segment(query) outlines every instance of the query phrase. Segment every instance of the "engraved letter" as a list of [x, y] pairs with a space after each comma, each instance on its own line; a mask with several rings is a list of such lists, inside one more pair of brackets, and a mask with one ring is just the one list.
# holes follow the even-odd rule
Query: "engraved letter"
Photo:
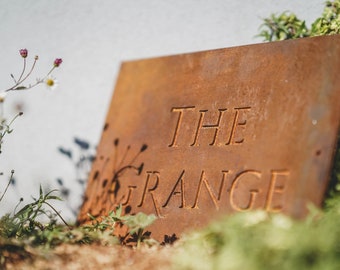
[[[123, 205], [121, 206], [123, 206], [127, 205], [129, 202], [131, 197], [132, 191], [132, 190], [136, 188], [136, 186], [130, 186], [129, 184], [128, 189], [129, 189], [127, 197], [125, 201], [125, 202], [120, 203]], [[124, 194], [121, 199], [122, 201], [125, 197], [125, 196]]]
[[[144, 203], [146, 194], [149, 193], [151, 197], [155, 210], [156, 214], [160, 217], [161, 215], [157, 202], [154, 197], [153, 191], [157, 189], [159, 181], [160, 175], [161, 174], [157, 171], [146, 171], [147, 175], [147, 177], [143, 192], [141, 200], [138, 206], [136, 207], [141, 207], [143, 204]], [[148, 187], [151, 176], [151, 175], [155, 175], [156, 178], [154, 186], [150, 188]]]
[[190, 107], [173, 107], [171, 110], [171, 112], [179, 112], [179, 114], [175, 130], [172, 141], [168, 146], [171, 147], [178, 147], [178, 145], [176, 145], [176, 141], [178, 136], [178, 134], [182, 121], [183, 116], [183, 112], [186, 110], [192, 110], [196, 107], [192, 106], [188, 106]]
[[[186, 207], [185, 198], [184, 179], [182, 178], [185, 172], [185, 170], [183, 170], [179, 177], [170, 194], [164, 205], [161, 207], [166, 207], [168, 204], [173, 195], [177, 195], [180, 194], [181, 196], [181, 206], [180, 204], [179, 208], [184, 208]], [[179, 183], [180, 183], [180, 191], [176, 191], [176, 189]]]
[[214, 136], [212, 142], [208, 145], [215, 145], [219, 129], [220, 129], [220, 124], [223, 113], [223, 112], [227, 110], [228, 109], [219, 109], [219, 114], [218, 119], [216, 124], [204, 124], [203, 126], [203, 119], [205, 115], [205, 113], [209, 110], [200, 110], [200, 116], [196, 131], [194, 139], [194, 142], [189, 146], [199, 146], [199, 144], [197, 143], [201, 129], [211, 129], [209, 128], [215, 129], [215, 131]]
[[196, 195], [194, 205], [191, 207], [198, 209], [198, 200], [200, 192], [202, 187], [202, 183], [204, 182], [206, 188], [215, 206], [216, 210], [220, 209], [219, 208], [218, 201], [220, 201], [222, 192], [225, 182], [228, 171], [222, 171], [223, 174], [219, 189], [219, 192], [217, 198], [216, 197], [211, 187], [207, 181], [206, 177], [205, 179], [205, 173], [203, 169], [202, 171], [198, 187]]
[[252, 175], [259, 179], [261, 178], [261, 173], [258, 171], [252, 170], [242, 171], [239, 175], [237, 175], [232, 184], [230, 191], [230, 203], [233, 208], [238, 211], [244, 211], [249, 210], [253, 207], [255, 200], [256, 194], [260, 191], [256, 189], [250, 190], [250, 197], [249, 202], [247, 206], [243, 208], [237, 205], [234, 200], [235, 194], [235, 189], [237, 189], [238, 184], [242, 177], [248, 174]]
[[234, 108], [235, 112], [233, 123], [228, 141], [227, 142], [225, 145], [236, 144], [241, 144], [244, 142], [244, 138], [237, 140], [239, 141], [234, 141], [235, 131], [237, 126], [245, 126], [247, 122], [245, 119], [243, 122], [239, 122], [239, 116], [240, 110], [249, 110], [252, 108], [250, 107], [240, 107], [238, 108]]
[[283, 194], [285, 188], [284, 184], [280, 185], [281, 186], [276, 185], [279, 176], [280, 177], [284, 178], [288, 177], [290, 173], [286, 170], [272, 170], [271, 173], [271, 177], [270, 181], [269, 188], [266, 200], [266, 205], [265, 207], [267, 212], [280, 212], [282, 209], [282, 205], [279, 205], [272, 207], [272, 202], [274, 194], [275, 193]]

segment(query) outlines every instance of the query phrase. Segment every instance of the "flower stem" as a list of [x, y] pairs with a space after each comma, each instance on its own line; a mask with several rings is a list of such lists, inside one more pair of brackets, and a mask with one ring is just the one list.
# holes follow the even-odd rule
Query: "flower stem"
[[19, 78], [18, 81], [16, 81], [17, 85], [19, 83], [17, 82], [20, 82], [20, 80], [21, 80], [26, 68], [26, 58], [23, 58], [23, 62], [24, 61], [22, 73], [21, 73]]
[[143, 229], [139, 228], [141, 229], [138, 229], [137, 238], [137, 249], [140, 249], [140, 245], [142, 240], [142, 237]]
[[[20, 76], [20, 77], [16, 84], [8, 89], [5, 90], [5, 92], [17, 90], [23, 90], [20, 88], [18, 89], [17, 87], [29, 77], [34, 69], [35, 65], [37, 61], [37, 58], [35, 58], [35, 59], [32, 66], [30, 70], [22, 80], [21, 78], [23, 75], [23, 73], [25, 69], [26, 61], [24, 61], [25, 65], [24, 64], [24, 69], [21, 75]], [[38, 84], [37, 82], [35, 85]], [[31, 88], [30, 86], [29, 88]]]
[[73, 229], [72, 228], [63, 218], [59, 213], [52, 205], [45, 201], [43, 202], [48, 205], [58, 216], [69, 229]]
[[8, 189], [10, 184], [11, 183], [13, 178], [14, 170], [12, 170], [11, 173], [11, 175], [6, 187], [5, 190], [0, 199], [1, 202]]

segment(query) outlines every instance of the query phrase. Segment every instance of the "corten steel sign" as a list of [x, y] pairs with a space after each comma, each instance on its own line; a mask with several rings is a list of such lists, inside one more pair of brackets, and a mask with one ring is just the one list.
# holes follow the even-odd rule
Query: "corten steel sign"
[[106, 215], [120, 203], [129, 213], [141, 212], [158, 215], [159, 219], [150, 227], [152, 237], [163, 241], [165, 235], [179, 235], [185, 231], [206, 225], [211, 219], [230, 213], [261, 209], [271, 212], [282, 212], [295, 217], [302, 217], [307, 213], [306, 206], [309, 202], [320, 205], [327, 187], [334, 149], [336, 142], [340, 116], [340, 36], [327, 36], [223, 49], [142, 60], [123, 63], [89, 180], [84, 203], [78, 218], [80, 222], [86, 221], [88, 212], [95, 216]]

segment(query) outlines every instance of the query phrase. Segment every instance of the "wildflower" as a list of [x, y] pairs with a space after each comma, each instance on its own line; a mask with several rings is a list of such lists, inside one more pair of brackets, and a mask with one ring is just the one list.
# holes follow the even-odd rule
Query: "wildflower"
[[20, 49], [19, 51], [20, 55], [24, 58], [26, 58], [28, 54], [28, 50], [26, 49]]
[[58, 84], [56, 80], [52, 76], [48, 76], [44, 81], [44, 82], [46, 85], [48, 89], [52, 90], [56, 88]]
[[62, 59], [60, 58], [56, 58], [54, 62], [54, 66], [57, 67], [59, 67], [62, 62]]

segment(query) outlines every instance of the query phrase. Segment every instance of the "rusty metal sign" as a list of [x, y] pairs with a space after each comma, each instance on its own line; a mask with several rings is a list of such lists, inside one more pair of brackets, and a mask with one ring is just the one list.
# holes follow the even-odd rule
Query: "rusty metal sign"
[[282, 212], [295, 217], [304, 217], [307, 203], [321, 204], [328, 182], [334, 148], [336, 143], [340, 116], [340, 35], [244, 46], [142, 60], [123, 62], [103, 131], [96, 158], [89, 179], [84, 201], [78, 219], [81, 223], [87, 220], [87, 213], [97, 216], [104, 215], [121, 203], [127, 213], [143, 212], [149, 214], [153, 213], [159, 217], [150, 228], [151, 236], [162, 241], [168, 237], [205, 225], [213, 219], [225, 214], [260, 209], [270, 212]]

